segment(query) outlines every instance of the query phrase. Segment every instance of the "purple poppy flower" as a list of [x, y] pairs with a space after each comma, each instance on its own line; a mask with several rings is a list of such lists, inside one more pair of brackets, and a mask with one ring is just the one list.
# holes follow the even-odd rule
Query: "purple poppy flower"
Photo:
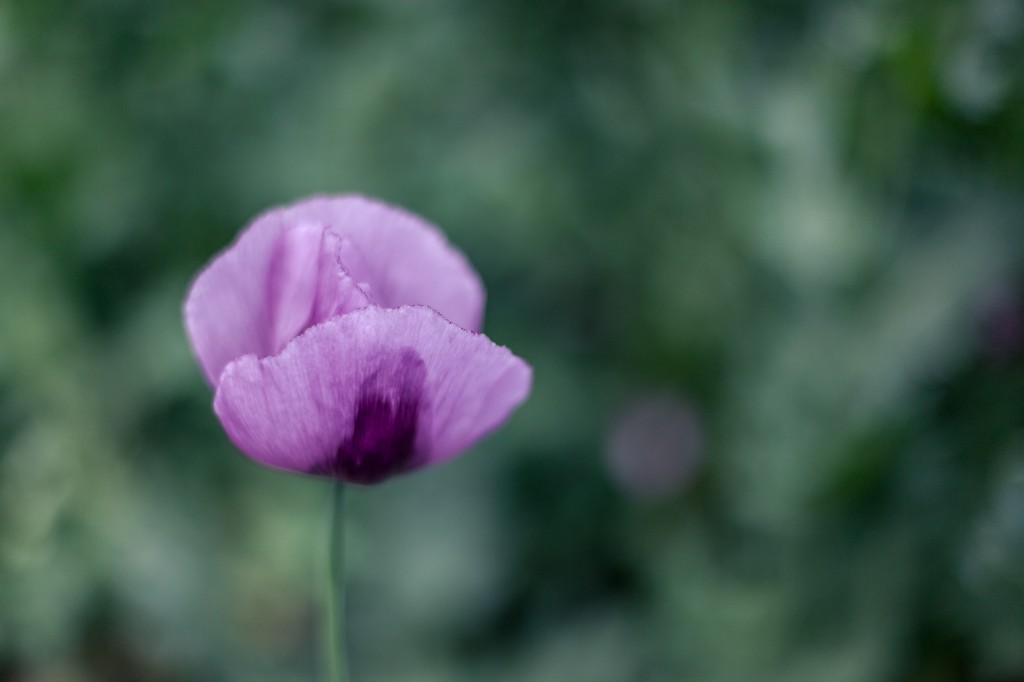
[[268, 466], [368, 484], [457, 454], [497, 426], [524, 400], [530, 389], [531, 369], [520, 359], [479, 333], [485, 293], [477, 273], [434, 227], [400, 209], [358, 196], [313, 198], [262, 214], [196, 277], [184, 305], [185, 325], [195, 354], [215, 392], [214, 409], [234, 444], [254, 459]]
[[982, 310], [982, 323], [981, 334], [983, 348], [988, 357], [998, 363], [1003, 364], [1010, 362], [1024, 351], [1024, 299], [1010, 284], [1004, 284], [989, 294]]
[[686, 486], [695, 476], [701, 460], [704, 440], [699, 415], [688, 403], [670, 393], [658, 392], [636, 397], [615, 417], [609, 434], [606, 452], [606, 463], [613, 480], [627, 493], [638, 498], [658, 499], [667, 497]]

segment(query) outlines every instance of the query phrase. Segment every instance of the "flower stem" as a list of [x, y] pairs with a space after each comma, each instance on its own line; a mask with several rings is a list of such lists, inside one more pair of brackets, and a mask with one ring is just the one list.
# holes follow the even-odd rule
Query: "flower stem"
[[344, 557], [344, 486], [339, 480], [333, 484], [331, 511], [327, 585], [327, 604], [326, 651], [330, 673], [329, 678], [330, 682], [349, 682], [348, 662], [345, 639], [345, 590]]

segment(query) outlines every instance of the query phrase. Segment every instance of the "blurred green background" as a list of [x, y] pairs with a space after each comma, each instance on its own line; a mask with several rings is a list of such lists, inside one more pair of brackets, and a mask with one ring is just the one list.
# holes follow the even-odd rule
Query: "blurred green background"
[[1024, 681], [1024, 4], [1016, 0], [723, 1], [613, 0], [264, 1], [0, 0], [0, 681], [42, 682], [175, 680], [269, 682], [318, 679], [318, 628], [329, 484], [260, 468], [233, 450], [210, 410], [211, 398], [185, 342], [179, 309], [191, 276], [258, 211], [314, 193], [360, 191], [408, 207], [440, 225], [478, 267], [489, 289], [486, 332], [535, 366], [534, 396], [505, 427], [461, 459], [351, 495], [349, 630], [355, 682]]

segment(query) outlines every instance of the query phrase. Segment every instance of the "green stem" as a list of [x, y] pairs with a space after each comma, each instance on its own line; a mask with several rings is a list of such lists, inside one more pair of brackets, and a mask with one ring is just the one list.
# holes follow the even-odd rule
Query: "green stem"
[[336, 481], [333, 488], [331, 511], [327, 585], [327, 625], [326, 629], [327, 637], [326, 646], [331, 682], [349, 682], [348, 664], [345, 640], [345, 586], [344, 563], [344, 492], [342, 482]]

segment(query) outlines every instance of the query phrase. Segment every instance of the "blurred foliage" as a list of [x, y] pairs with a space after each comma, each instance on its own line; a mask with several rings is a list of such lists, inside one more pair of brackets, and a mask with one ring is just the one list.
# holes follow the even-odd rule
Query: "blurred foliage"
[[[316, 192], [359, 191], [407, 206], [441, 225], [479, 268], [489, 288], [488, 333], [536, 366], [534, 397], [503, 430], [452, 463], [353, 494], [349, 632], [356, 681], [949, 681], [1024, 680], [1024, 5], [1016, 0], [719, 1], [611, 0], [264, 1], [2, 0], [0, 24], [0, 680], [48, 682], [87, 680], [310, 680], [316, 677], [327, 484], [262, 469], [235, 453], [209, 410], [210, 397], [183, 339], [179, 307], [192, 273], [262, 209]], [[621, 404], [651, 390], [677, 392], [699, 413], [705, 444], [697, 479], [663, 500], [632, 499], [604, 467], [605, 436]]]

